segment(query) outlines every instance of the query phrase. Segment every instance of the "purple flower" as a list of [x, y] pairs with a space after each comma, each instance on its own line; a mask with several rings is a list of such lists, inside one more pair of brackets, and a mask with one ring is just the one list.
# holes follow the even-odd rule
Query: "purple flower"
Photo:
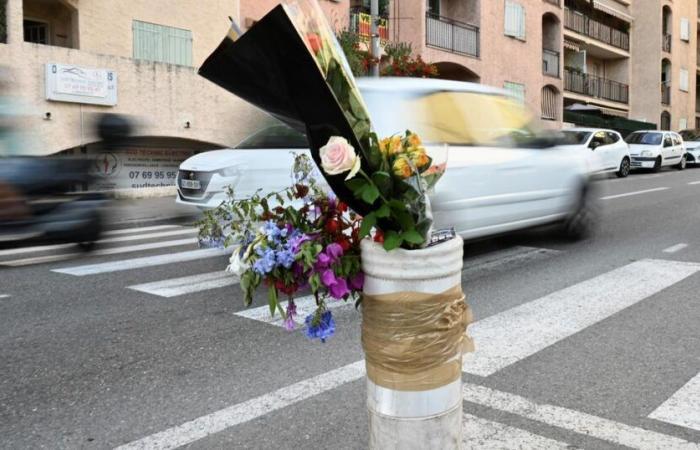
[[335, 323], [330, 311], [325, 311], [320, 314], [312, 313], [305, 318], [306, 330], [306, 336], [310, 339], [320, 339], [321, 342], [325, 343], [326, 339], [334, 335], [335, 331]]
[[294, 318], [297, 314], [296, 310], [296, 306], [293, 300], [291, 300], [288, 302], [286, 318], [284, 321], [284, 327], [289, 331], [294, 331], [296, 324]]
[[308, 241], [311, 239], [308, 235], [301, 233], [295, 230], [290, 236], [287, 241], [286, 248], [291, 251], [295, 254], [298, 253], [300, 248], [303, 243]]
[[323, 271], [322, 271], [320, 275], [321, 280], [322, 282], [325, 286], [330, 288], [332, 286], [337, 283], [337, 279], [332, 269], [327, 269]]
[[326, 247], [325, 252], [331, 259], [334, 262], [344, 254], [343, 249], [339, 244], [335, 243], [331, 243]]
[[346, 280], [342, 278], [336, 278], [336, 282], [329, 287], [330, 294], [333, 298], [338, 299], [342, 299], [350, 293]]
[[349, 285], [350, 289], [359, 291], [363, 289], [364, 281], [364, 273], [361, 271], [359, 272], [349, 279]]
[[329, 256], [322, 252], [317, 257], [317, 261], [315, 265], [315, 268], [319, 271], [328, 267], [332, 262], [331, 258]]

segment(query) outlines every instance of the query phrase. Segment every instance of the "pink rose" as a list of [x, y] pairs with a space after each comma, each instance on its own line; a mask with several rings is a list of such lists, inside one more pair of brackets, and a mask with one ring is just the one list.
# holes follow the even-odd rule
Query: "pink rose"
[[320, 149], [321, 164], [324, 171], [330, 175], [337, 175], [348, 171], [350, 172], [346, 178], [346, 180], [351, 178], [359, 171], [361, 162], [352, 145], [350, 145], [346, 139], [338, 136], [332, 136], [329, 140], [327, 144]]

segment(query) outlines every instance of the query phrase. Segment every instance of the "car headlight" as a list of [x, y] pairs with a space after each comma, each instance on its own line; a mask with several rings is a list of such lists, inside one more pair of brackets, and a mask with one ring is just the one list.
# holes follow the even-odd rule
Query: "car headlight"
[[238, 175], [239, 171], [238, 167], [232, 166], [234, 167], [228, 167], [217, 172], [221, 175], [225, 177], [233, 177]]
[[653, 154], [652, 152], [648, 150], [645, 150], [641, 152], [641, 156], [644, 157], [649, 157], [653, 156]]

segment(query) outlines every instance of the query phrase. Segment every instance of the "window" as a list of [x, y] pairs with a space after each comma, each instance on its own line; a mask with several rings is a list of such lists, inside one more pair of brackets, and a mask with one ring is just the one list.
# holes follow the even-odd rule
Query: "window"
[[512, 0], [505, 0], [505, 26], [504, 35], [511, 36], [520, 39], [525, 40], [526, 34], [525, 9], [522, 5]]
[[428, 12], [429, 12], [434, 15], [440, 15], [440, 0], [427, 0], [427, 4]]
[[133, 20], [133, 58], [138, 59], [188, 66], [192, 66], [192, 31]]
[[[681, 141], [679, 136], [674, 134], [672, 136], [673, 141], [673, 145], [676, 146], [677, 146], [681, 145]], [[683, 120], [682, 118], [681, 120]]]
[[681, 118], [679, 124], [679, 129], [681, 129], [682, 130], [687, 128], [687, 118]]
[[24, 26], [24, 42], [30, 42], [40, 44], [49, 44], [48, 35], [48, 23], [31, 20], [24, 20], [23, 24]]
[[668, 135], [666, 135], [665, 139], [664, 137], [664, 142], [663, 146], [666, 147], [671, 147], [673, 146], [673, 142], [670, 136]]
[[680, 72], [680, 79], [679, 88], [681, 91], [688, 92], [689, 88], [689, 74], [687, 69], [681, 69]]
[[659, 145], [662, 140], [662, 133], [654, 133], [634, 132], [627, 136], [625, 140], [629, 144], [652, 145]]
[[504, 89], [512, 93], [515, 98], [521, 103], [525, 103], [525, 85], [523, 84], [505, 81], [504, 85]]
[[684, 41], [689, 42], [690, 38], [690, 24], [688, 19], [687, 18], [683, 18], [681, 19], [680, 30], [680, 39]]
[[569, 145], [581, 145], [586, 143], [591, 134], [590, 132], [583, 131], [563, 130], [563, 134], [565, 139], [565, 142]]
[[606, 131], [608, 144], [613, 144], [619, 141], [620, 140], [620, 136], [616, 133], [612, 132], [607, 132]]
[[304, 149], [310, 147], [305, 135], [295, 130], [284, 124], [270, 126], [258, 131], [245, 139], [234, 148], [240, 149], [254, 149], [258, 148], [269, 149]]

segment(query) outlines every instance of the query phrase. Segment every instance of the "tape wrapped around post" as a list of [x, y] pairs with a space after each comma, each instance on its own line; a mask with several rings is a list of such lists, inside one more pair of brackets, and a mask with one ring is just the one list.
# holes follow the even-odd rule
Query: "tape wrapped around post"
[[401, 292], [379, 295], [363, 295], [362, 308], [362, 343], [365, 354], [368, 378], [377, 385], [390, 389], [402, 391], [423, 391], [437, 388], [461, 378], [461, 354], [474, 350], [473, 342], [465, 330], [473, 320], [471, 310], [465, 301], [461, 286], [457, 285], [439, 294], [432, 294], [416, 292]]

